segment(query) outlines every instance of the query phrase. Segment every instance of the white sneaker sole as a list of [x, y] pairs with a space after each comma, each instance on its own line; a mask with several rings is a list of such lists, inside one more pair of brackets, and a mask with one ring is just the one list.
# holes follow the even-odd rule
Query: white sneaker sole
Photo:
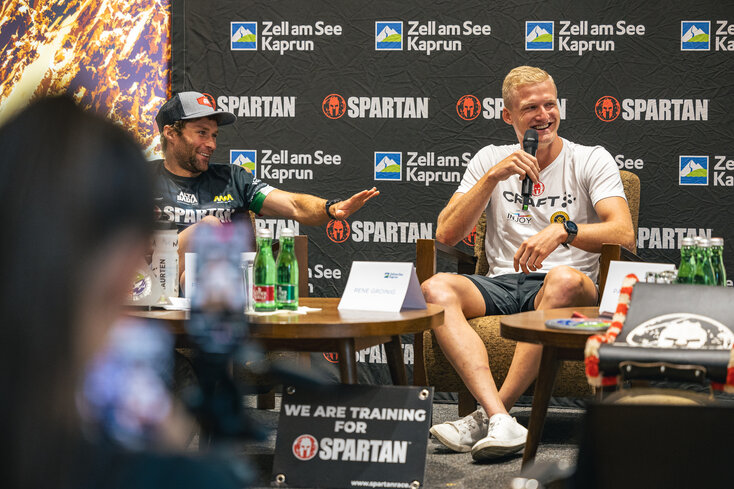
[[453, 451], [463, 453], [471, 451], [473, 447], [466, 445], [460, 445], [453, 442], [446, 437], [441, 434], [436, 428], [432, 426], [429, 431], [434, 437], [436, 439], [442, 444]]
[[495, 440], [489, 440], [477, 442], [471, 449], [473, 459], [479, 461], [484, 460], [488, 460], [497, 458], [514, 453], [520, 450], [525, 446], [527, 436], [522, 436], [511, 440], [505, 440], [501, 441]]

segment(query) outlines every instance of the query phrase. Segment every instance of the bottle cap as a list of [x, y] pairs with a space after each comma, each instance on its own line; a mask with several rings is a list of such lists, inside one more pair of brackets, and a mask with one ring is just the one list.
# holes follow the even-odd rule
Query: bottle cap
[[724, 243], [724, 242], [723, 238], [719, 237], [713, 237], [715, 238], [711, 238], [711, 246], [714, 246], [723, 247]]
[[272, 239], [272, 232], [267, 228], [259, 228], [257, 231], [257, 238], [265, 238]]
[[293, 229], [289, 228], [283, 228], [280, 233], [280, 237], [293, 237], [295, 236], [294, 231]]
[[702, 248], [709, 248], [710, 246], [710, 240], [707, 238], [698, 238], [698, 246]]
[[694, 246], [695, 243], [694, 238], [690, 237], [686, 237], [681, 239], [681, 246]]

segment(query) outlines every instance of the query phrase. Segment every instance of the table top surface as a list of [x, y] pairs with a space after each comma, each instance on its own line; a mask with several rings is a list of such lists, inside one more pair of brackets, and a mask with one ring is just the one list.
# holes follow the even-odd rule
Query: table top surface
[[599, 315], [598, 307], [592, 307], [571, 307], [543, 310], [529, 311], [511, 315], [501, 316], [500, 321], [500, 331], [502, 337], [514, 340], [566, 348], [583, 348], [588, 337], [599, 332], [550, 329], [545, 326], [545, 322], [550, 319], [570, 318], [575, 311], [593, 319]]
[[[433, 304], [427, 304], [427, 309], [405, 310], [399, 312], [345, 311], [338, 310], [339, 298], [308, 298], [300, 298], [300, 305], [320, 309], [303, 315], [289, 314], [280, 314], [265, 316], [248, 315], [251, 336], [265, 338], [339, 338], [361, 336], [389, 336], [419, 332], [443, 324], [443, 307]], [[168, 321], [175, 333], [183, 333], [183, 323], [188, 317], [188, 311], [149, 310], [135, 310], [127, 313], [131, 316]]]

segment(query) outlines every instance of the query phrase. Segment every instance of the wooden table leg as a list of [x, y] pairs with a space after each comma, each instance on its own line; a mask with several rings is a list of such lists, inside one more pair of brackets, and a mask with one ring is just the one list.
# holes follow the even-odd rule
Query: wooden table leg
[[391, 337], [391, 341], [384, 344], [387, 357], [387, 361], [390, 371], [392, 380], [394, 385], [408, 385], [406, 372], [400, 338], [399, 334]]
[[538, 377], [535, 384], [531, 414], [529, 423], [527, 440], [523, 455], [522, 466], [524, 467], [534, 460], [542, 433], [549, 402], [556, 378], [559, 366], [558, 353], [555, 347], [544, 346], [543, 348]]
[[353, 338], [347, 338], [338, 341], [339, 366], [341, 382], [345, 384], [357, 384], [357, 368], [355, 354], [355, 343]]

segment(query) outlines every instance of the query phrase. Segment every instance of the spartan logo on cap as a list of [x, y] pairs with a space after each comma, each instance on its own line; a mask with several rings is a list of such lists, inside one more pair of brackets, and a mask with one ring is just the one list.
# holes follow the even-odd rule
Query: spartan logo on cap
[[216, 104], [215, 100], [213, 96], [207, 93], [202, 93], [202, 96], [197, 98], [197, 102], [201, 105], [209, 107], [214, 110], [216, 110]]
[[326, 227], [327, 235], [332, 242], [338, 243], [342, 243], [346, 241], [349, 237], [351, 233], [351, 229], [349, 223], [343, 220], [330, 220]]
[[253, 176], [257, 176], [256, 170], [257, 164], [257, 150], [230, 150], [230, 164], [235, 164], [241, 166], [250, 172]]
[[525, 36], [525, 47], [526, 51], [552, 51], [554, 48], [554, 21], [526, 21]]
[[467, 121], [476, 119], [481, 114], [481, 104], [478, 98], [472, 95], [464, 95], [457, 101], [456, 110], [459, 117]]
[[595, 103], [595, 113], [599, 119], [605, 122], [610, 122], [615, 120], [619, 115], [621, 111], [621, 106], [619, 102], [616, 98], [609, 96], [603, 96]]
[[402, 180], [402, 152], [374, 152], [374, 180], [381, 180], [398, 181]]
[[403, 21], [375, 21], [375, 50], [403, 50]]
[[710, 21], [681, 21], [681, 51], [710, 51]]
[[292, 450], [295, 457], [300, 460], [305, 461], [312, 459], [316, 454], [318, 450], [318, 443], [315, 437], [309, 434], [304, 434], [297, 437], [292, 446]]
[[328, 118], [333, 119], [337, 119], [341, 117], [345, 112], [346, 108], [346, 104], [344, 99], [341, 95], [337, 94], [328, 94], [325, 98], [322, 103], [322, 111]]
[[708, 176], [709, 156], [693, 156], [683, 155], [679, 157], [679, 185], [708, 185]]
[[250, 51], [257, 50], [257, 39], [258, 27], [257, 22], [230, 22], [231, 28], [230, 32], [231, 38], [231, 50], [241, 50]]

